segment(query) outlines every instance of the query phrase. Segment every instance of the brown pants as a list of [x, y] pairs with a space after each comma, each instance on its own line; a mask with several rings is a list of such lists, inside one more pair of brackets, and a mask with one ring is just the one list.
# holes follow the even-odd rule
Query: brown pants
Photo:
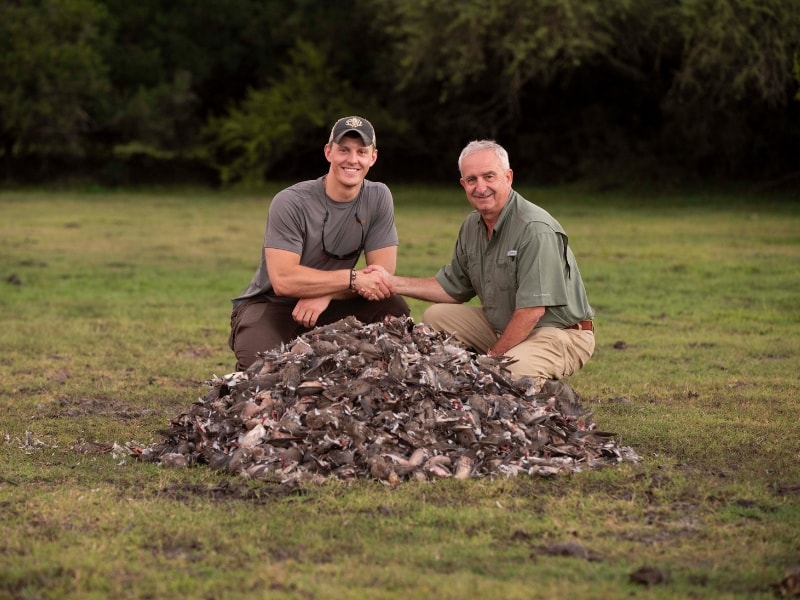
[[[276, 302], [261, 298], [246, 301], [234, 308], [231, 315], [231, 328], [229, 344], [237, 359], [236, 370], [243, 371], [255, 361], [257, 352], [272, 350], [310, 330], [293, 321], [292, 313], [295, 303]], [[410, 308], [403, 297], [395, 295], [381, 301], [369, 301], [362, 298], [331, 301], [328, 307], [318, 318], [317, 326], [326, 325], [352, 315], [364, 323], [380, 322], [386, 316], [404, 317], [410, 315]]]
[[[540, 387], [547, 379], [562, 379], [575, 373], [589, 360], [595, 349], [594, 332], [586, 330], [562, 329], [551, 327], [541, 327], [535, 329], [524, 341], [510, 349], [506, 355], [517, 361], [508, 367], [515, 378], [526, 376], [535, 378]], [[480, 307], [461, 304], [433, 304], [427, 308], [423, 316], [423, 321], [438, 331], [455, 334], [460, 341], [480, 353], [485, 353], [496, 341], [498, 336], [486, 319]]]

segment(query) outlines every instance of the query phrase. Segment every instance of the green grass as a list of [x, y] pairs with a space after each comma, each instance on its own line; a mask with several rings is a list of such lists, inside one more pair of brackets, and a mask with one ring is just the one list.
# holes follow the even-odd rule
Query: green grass
[[[795, 199], [728, 193], [588, 192], [579, 188], [519, 189], [552, 212], [567, 229], [597, 317], [597, 351], [571, 382], [595, 415], [599, 428], [611, 431], [643, 457], [642, 463], [560, 477], [406, 483], [393, 490], [371, 481], [288, 490], [199, 468], [174, 471], [107, 452], [79, 452], [82, 443], [153, 443], [171, 418], [205, 392], [204, 380], [232, 371], [234, 360], [227, 344], [230, 302], [249, 281], [258, 260], [268, 199], [277, 186], [260, 194], [219, 193], [202, 190], [131, 192], [5, 191], [0, 199], [0, 434], [0, 598], [465, 598], [772, 598], [785, 569], [800, 562], [800, 376], [800, 203]], [[468, 205], [458, 187], [393, 186], [401, 244], [398, 273], [430, 276], [447, 260]], [[646, 564], [669, 573], [669, 582], [648, 588], [628, 581], [631, 571]], [[591, 557], [551, 556], [544, 547], [578, 541]], [[411, 301], [414, 319], [419, 320], [426, 303]]]

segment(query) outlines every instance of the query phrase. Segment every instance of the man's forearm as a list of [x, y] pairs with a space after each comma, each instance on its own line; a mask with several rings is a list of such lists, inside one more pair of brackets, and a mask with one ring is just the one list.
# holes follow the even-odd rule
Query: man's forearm
[[531, 333], [545, 311], [545, 307], [529, 307], [531, 308], [518, 309], [514, 312], [511, 319], [505, 329], [494, 344], [487, 353], [491, 355], [502, 355], [512, 348], [526, 339]]
[[441, 303], [458, 303], [455, 299], [445, 292], [441, 285], [434, 277], [426, 278], [414, 278], [406, 277], [392, 276], [389, 278], [390, 286], [394, 292], [406, 296], [427, 301]]
[[350, 270], [325, 271], [297, 265], [287, 276], [275, 280], [272, 284], [277, 295], [300, 298], [307, 297], [318, 297], [328, 295], [341, 294], [349, 290]]

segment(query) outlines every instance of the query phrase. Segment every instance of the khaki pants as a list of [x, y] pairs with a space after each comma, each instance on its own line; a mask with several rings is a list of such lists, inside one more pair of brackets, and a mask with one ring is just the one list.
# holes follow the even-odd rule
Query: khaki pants
[[[575, 373], [587, 362], [594, 352], [595, 340], [593, 331], [547, 327], [535, 328], [526, 340], [509, 350], [506, 355], [517, 361], [508, 368], [516, 379], [525, 376], [535, 378], [540, 387], [546, 379], [562, 379]], [[427, 308], [423, 316], [423, 321], [435, 329], [447, 333], [455, 333], [458, 340], [480, 353], [486, 353], [494, 344], [499, 337], [487, 321], [481, 308], [462, 304], [433, 304]]]

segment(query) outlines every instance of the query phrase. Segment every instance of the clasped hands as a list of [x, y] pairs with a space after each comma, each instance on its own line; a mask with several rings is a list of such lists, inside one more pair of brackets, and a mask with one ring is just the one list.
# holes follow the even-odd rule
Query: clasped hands
[[[386, 269], [378, 265], [372, 265], [355, 272], [355, 291], [367, 300], [384, 300], [395, 293], [391, 280], [391, 276]], [[294, 308], [292, 314], [294, 321], [307, 328], [315, 327], [318, 317], [326, 310], [332, 297], [331, 295], [299, 299]]]
[[367, 300], [382, 300], [387, 298], [394, 294], [395, 290], [392, 281], [392, 275], [383, 267], [379, 265], [370, 265], [359, 271], [356, 271], [355, 286], [355, 291]]

